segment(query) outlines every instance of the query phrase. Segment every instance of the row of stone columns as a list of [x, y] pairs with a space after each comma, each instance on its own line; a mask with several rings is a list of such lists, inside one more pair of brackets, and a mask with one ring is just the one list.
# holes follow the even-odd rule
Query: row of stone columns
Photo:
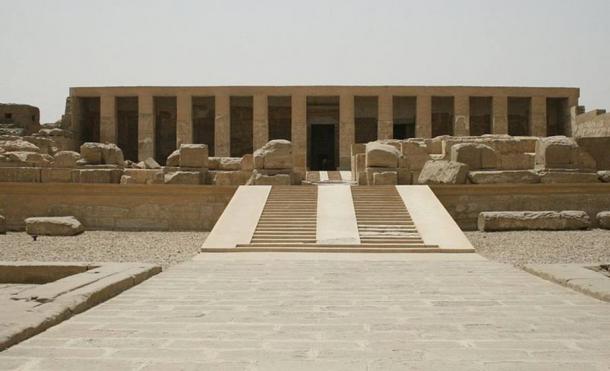
[[[138, 151], [140, 160], [150, 157], [154, 157], [155, 141], [154, 97], [150, 95], [140, 95], [138, 101], [139, 120], [138, 125]], [[291, 96], [292, 110], [292, 140], [294, 147], [296, 167], [305, 169], [307, 155], [306, 95], [296, 94]], [[340, 163], [341, 168], [349, 167], [351, 146], [355, 139], [354, 95], [340, 95], [339, 143]], [[215, 156], [230, 156], [230, 95], [215, 95]], [[100, 141], [117, 143], [118, 129], [116, 111], [116, 100], [114, 96], [101, 96], [100, 101]], [[253, 147], [258, 149], [268, 141], [268, 111], [267, 96], [262, 94], [253, 95]], [[176, 129], [177, 147], [184, 143], [193, 142], [192, 109], [192, 99], [190, 95], [178, 95], [176, 99], [177, 103], [177, 125]], [[390, 139], [393, 135], [393, 95], [380, 95], [378, 99], [378, 139]], [[431, 137], [432, 131], [431, 123], [432, 97], [419, 95], [416, 100], [416, 137]], [[508, 97], [495, 95], [492, 99], [492, 134], [508, 134]], [[454, 96], [454, 135], [460, 136], [469, 135], [469, 96]], [[531, 97], [531, 135], [543, 137], [546, 133], [546, 97]]]

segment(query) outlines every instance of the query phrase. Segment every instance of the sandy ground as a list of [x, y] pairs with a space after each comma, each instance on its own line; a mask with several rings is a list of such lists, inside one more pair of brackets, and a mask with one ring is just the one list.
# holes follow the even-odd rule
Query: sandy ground
[[467, 236], [475, 247], [478, 253], [491, 260], [518, 265], [530, 263], [610, 263], [610, 230], [593, 229], [585, 231], [523, 231], [501, 232], [466, 232]]
[[69, 237], [51, 237], [41, 236], [34, 242], [32, 237], [23, 232], [10, 232], [5, 235], [0, 235], [0, 260], [11, 261], [71, 261], [94, 262], [142, 262], [155, 263], [166, 267], [189, 259], [197, 253], [209, 232], [125, 232], [103, 231], [88, 231], [80, 235]]
[[[28, 234], [11, 232], [6, 235], [0, 235], [0, 260], [11, 261], [72, 261], [99, 262], [104, 261], [157, 263], [165, 267], [187, 260], [196, 254], [207, 236], [208, 232], [130, 232], [88, 231], [78, 236], [70, 237], [40, 237], [35, 242]], [[610, 263], [610, 230], [595, 229], [587, 231], [528, 231], [506, 232], [465, 232], [480, 254], [491, 260], [519, 265], [527, 263]]]

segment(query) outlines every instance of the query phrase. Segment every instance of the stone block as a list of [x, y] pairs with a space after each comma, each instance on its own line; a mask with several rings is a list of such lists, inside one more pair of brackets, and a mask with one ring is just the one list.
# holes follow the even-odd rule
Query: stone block
[[17, 182], [36, 183], [40, 182], [41, 176], [41, 169], [33, 167], [2, 167], [0, 170], [0, 182]]
[[23, 140], [19, 138], [14, 140], [0, 140], [0, 152], [33, 152], [37, 153], [41, 152], [40, 148], [34, 144]]
[[111, 143], [106, 143], [102, 145], [102, 160], [103, 164], [116, 165], [120, 167], [124, 167], [124, 158], [122, 150], [115, 144]]
[[510, 154], [503, 153], [498, 156], [498, 170], [523, 170], [534, 169], [535, 165], [535, 153], [508, 153]]
[[73, 170], [69, 168], [41, 168], [41, 183], [69, 183], [73, 182]]
[[413, 183], [413, 178], [412, 176], [413, 174], [411, 170], [403, 168], [399, 168], [398, 170], [397, 168], [398, 180], [398, 184], [401, 185], [409, 185]]
[[600, 182], [600, 180], [597, 173], [591, 173], [568, 171], [560, 171], [546, 170], [544, 171], [537, 171], [540, 177], [541, 183], [595, 183]]
[[77, 163], [81, 158], [80, 154], [76, 152], [72, 151], [60, 151], [55, 154], [54, 159], [53, 167], [60, 168], [73, 168], [77, 167]]
[[467, 176], [469, 169], [468, 165], [459, 162], [442, 160], [432, 161], [426, 162], [418, 178], [418, 184], [462, 184], [466, 183]]
[[80, 153], [81, 157], [86, 163], [91, 164], [102, 164], [103, 162], [102, 144], [93, 142], [86, 142], [81, 145], [80, 149]]
[[180, 167], [207, 168], [208, 166], [208, 146], [204, 144], [182, 144], [180, 147], [180, 160], [179, 158]]
[[494, 171], [470, 171], [468, 174], [468, 178], [472, 184], [501, 184], [510, 183], [525, 184], [540, 183], [540, 177], [535, 171], [527, 170], [498, 170]]
[[399, 161], [399, 167], [414, 170], [421, 170], [426, 162], [431, 159], [429, 154], [428, 154], [426, 146], [424, 144], [416, 142], [402, 142], [401, 147], [402, 156]]
[[481, 212], [478, 217], [478, 227], [479, 231], [496, 231], [519, 230], [574, 230], [587, 229], [590, 225], [589, 216], [583, 211], [499, 211], [495, 212]]
[[132, 180], [134, 184], [164, 184], [164, 174], [162, 170], [158, 169], [125, 169], [123, 173], [125, 176], [129, 176]]
[[395, 171], [386, 171], [384, 172], [378, 172], [373, 175], [373, 184], [376, 185], [397, 185], [398, 181], [398, 173]]
[[26, 233], [32, 235], [63, 236], [70, 236], [79, 234], [84, 232], [84, 227], [74, 216], [67, 216], [65, 217], [33, 217], [25, 219]]
[[375, 174], [379, 173], [388, 172], [396, 172], [399, 170], [396, 168], [366, 168], [363, 172], [366, 176], [365, 180], [364, 185], [374, 185], [374, 178]]
[[471, 170], [488, 169], [496, 169], [498, 164], [497, 155], [496, 151], [489, 146], [483, 144], [473, 143], [461, 143], [451, 146], [451, 161], [459, 162], [467, 164]]
[[[263, 168], [266, 169], [292, 169], [293, 165], [292, 144], [289, 140], [278, 139], [276, 140], [272, 140], [268, 142], [262, 147], [258, 149], [254, 152], [254, 168], [259, 169]], [[262, 168], [260, 162], [262, 157]]]
[[48, 155], [44, 155], [39, 153], [33, 152], [6, 152], [2, 154], [6, 161], [13, 163], [21, 167], [46, 167], [50, 166], [50, 159], [53, 159]]
[[291, 185], [292, 183], [291, 176], [288, 174], [281, 174], [269, 175], [258, 172], [254, 172], [249, 183], [253, 185]]
[[369, 168], [375, 167], [390, 168], [397, 168], [399, 164], [398, 163], [402, 153], [392, 145], [380, 143], [381, 142], [371, 142], [366, 144], [366, 167]]
[[202, 183], [202, 176], [201, 172], [191, 171], [178, 171], [165, 174], [164, 180], [165, 184], [197, 185]]
[[227, 171], [232, 171], [241, 170], [241, 162], [242, 158], [238, 157], [220, 157], [219, 165], [218, 166], [218, 170]]
[[149, 157], [144, 160], [138, 163], [136, 166], [141, 169], [161, 169], [161, 167], [153, 158]]
[[601, 181], [606, 183], [610, 183], [610, 170], [605, 170], [601, 171], [598, 171], [597, 173], [598, 177]]
[[610, 170], [610, 137], [606, 136], [607, 137], [593, 137], [577, 138], [576, 141], [579, 147], [585, 152], [590, 155], [595, 162], [597, 170]]
[[166, 160], [166, 166], [173, 167], [178, 167], [180, 163], [180, 150], [175, 150], [170, 154]]
[[240, 163], [240, 167], [242, 171], [252, 171], [254, 167], [254, 158], [252, 154], [245, 154], [247, 155], [242, 156]]
[[219, 186], [224, 186], [245, 185], [250, 177], [251, 176], [250, 172], [238, 171], [216, 171], [210, 172], [210, 176], [212, 179], [212, 184]]
[[351, 156], [354, 156], [358, 154], [364, 154], [366, 151], [366, 144], [362, 143], [355, 143], [351, 145]]
[[6, 219], [4, 216], [0, 215], [0, 234], [6, 234], [7, 230]]
[[596, 215], [596, 219], [599, 227], [605, 229], [610, 229], [610, 211], [601, 211]]
[[74, 170], [73, 173], [74, 181], [80, 183], [108, 183], [119, 184], [123, 171], [120, 169], [81, 169], [79, 170]]

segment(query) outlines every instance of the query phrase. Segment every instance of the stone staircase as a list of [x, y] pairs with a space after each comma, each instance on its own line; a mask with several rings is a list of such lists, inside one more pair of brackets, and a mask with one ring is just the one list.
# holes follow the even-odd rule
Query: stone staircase
[[352, 195], [360, 239], [362, 245], [381, 247], [410, 248], [425, 246], [412, 219], [395, 187], [391, 186], [361, 186], [352, 188]]
[[255, 247], [259, 246], [272, 247], [278, 246], [287, 247], [297, 247], [306, 244], [315, 244], [316, 240], [317, 205], [317, 187], [309, 186], [296, 187], [288, 186], [273, 186], [270, 192], [250, 244], [238, 245], [238, 247]]

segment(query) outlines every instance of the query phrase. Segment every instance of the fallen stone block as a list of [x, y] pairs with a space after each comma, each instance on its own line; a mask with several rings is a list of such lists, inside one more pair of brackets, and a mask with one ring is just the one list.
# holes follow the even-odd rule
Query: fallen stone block
[[84, 232], [84, 227], [74, 216], [67, 216], [65, 217], [33, 217], [25, 219], [26, 233], [33, 235], [62, 236], [70, 236], [79, 234]]
[[373, 184], [376, 185], [397, 185], [398, 181], [398, 175], [396, 171], [387, 171], [383, 172], [379, 172], [374, 174], [373, 177]]
[[292, 169], [293, 165], [292, 144], [290, 141], [282, 139], [276, 139], [268, 142], [262, 147], [258, 149], [254, 152], [254, 168], [259, 169]]
[[401, 156], [401, 152], [396, 148], [393, 145], [376, 142], [371, 142], [366, 144], [366, 167], [369, 168], [374, 167], [393, 168], [397, 168], [399, 164], [399, 159]]
[[241, 164], [242, 158], [238, 157], [210, 157], [208, 163], [209, 169], [227, 171], [241, 170]]
[[495, 212], [480, 212], [477, 223], [479, 231], [498, 231], [521, 230], [574, 230], [587, 229], [590, 225], [589, 216], [583, 211], [499, 211]]
[[610, 183], [610, 170], [605, 170], [601, 171], [598, 171], [597, 173], [598, 177], [601, 181], [606, 183]]
[[20, 167], [46, 167], [50, 166], [52, 158], [51, 156], [38, 153], [34, 152], [6, 152], [1, 155], [8, 161], [15, 164]]
[[202, 177], [200, 172], [190, 171], [175, 171], [177, 172], [172, 172], [165, 174], [164, 179], [165, 184], [173, 184], [192, 185], [196, 185], [201, 184], [201, 177]]
[[596, 216], [597, 222], [600, 228], [606, 229], [610, 229], [610, 211], [600, 211]]
[[487, 145], [475, 143], [460, 143], [452, 146], [451, 149], [451, 161], [460, 162], [468, 165], [471, 170], [488, 169], [496, 169], [498, 164], [498, 158], [496, 151]]
[[34, 144], [24, 140], [20, 139], [14, 140], [0, 140], [0, 149], [4, 150], [4, 152], [33, 152], [37, 153], [41, 152], [39, 147]]
[[170, 154], [166, 160], [166, 166], [173, 167], [178, 167], [180, 163], [180, 150], [175, 150]]
[[284, 174], [268, 175], [257, 172], [253, 174], [249, 183], [253, 185], [291, 185], [291, 176], [288, 174]]
[[102, 144], [93, 142], [86, 142], [81, 145], [80, 149], [80, 153], [81, 157], [86, 163], [91, 164], [102, 164], [103, 155], [102, 152]]
[[538, 173], [540, 177], [541, 183], [595, 183], [600, 182], [600, 180], [597, 173], [569, 172], [571, 171], [539, 171]]
[[252, 171], [254, 167], [254, 159], [252, 154], [245, 154], [247, 155], [242, 156], [240, 163], [240, 169], [243, 171]]
[[54, 159], [53, 167], [58, 168], [73, 168], [77, 167], [77, 163], [81, 158], [80, 154], [76, 152], [72, 151], [60, 151], [55, 154]]
[[467, 175], [469, 170], [468, 165], [459, 162], [440, 160], [431, 160], [426, 163], [421, 171], [418, 180], [418, 184], [462, 184], [466, 183]]
[[162, 170], [158, 169], [126, 169], [122, 172], [124, 176], [128, 176], [132, 178], [134, 184], [164, 184], [164, 175]]
[[160, 169], [161, 167], [153, 158], [149, 157], [144, 160], [138, 163], [137, 166], [138, 168], [143, 169]]
[[179, 149], [180, 153], [179, 163], [181, 167], [204, 168], [208, 168], [208, 146], [204, 144], [182, 144]]
[[493, 171], [470, 171], [468, 174], [468, 178], [472, 184], [499, 184], [508, 183], [525, 184], [540, 183], [540, 177], [536, 172], [528, 170], [497, 170]]

